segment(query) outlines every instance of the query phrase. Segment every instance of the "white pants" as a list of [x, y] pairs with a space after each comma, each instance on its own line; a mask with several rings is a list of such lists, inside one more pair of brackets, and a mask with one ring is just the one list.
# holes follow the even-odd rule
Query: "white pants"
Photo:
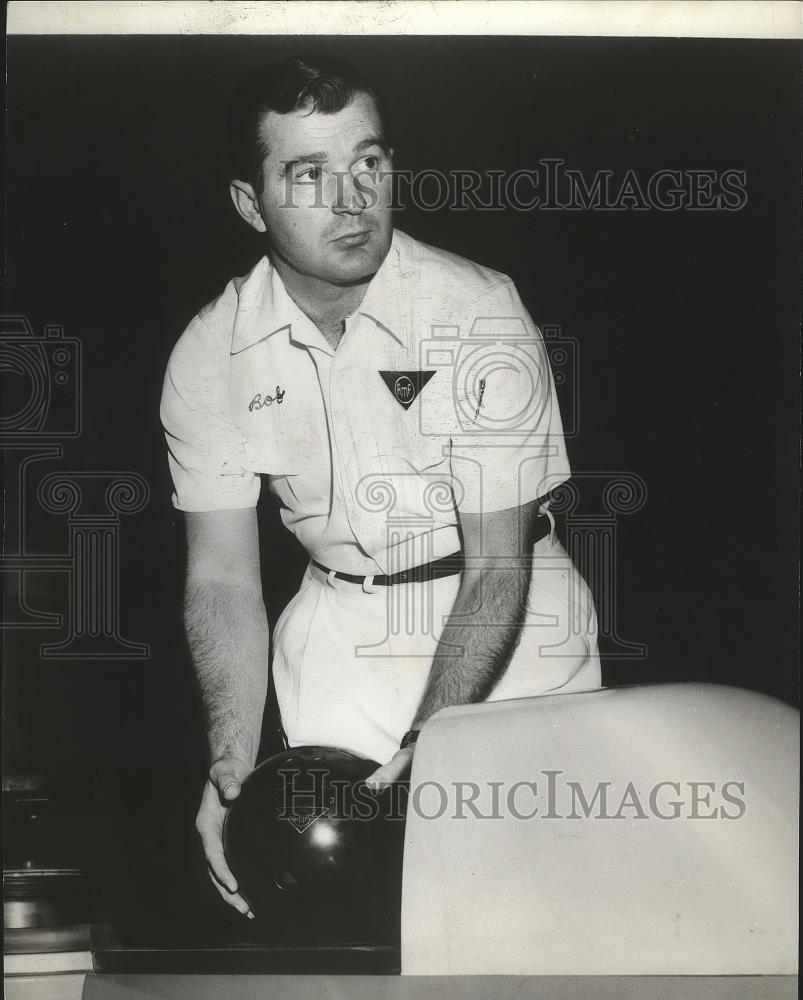
[[[282, 614], [275, 629], [273, 673], [282, 722], [290, 745], [333, 745], [384, 763], [394, 754], [404, 733], [409, 729], [424, 691], [438, 640], [455, 600], [460, 580], [459, 574], [423, 583], [402, 584], [367, 592], [360, 585], [329, 578], [310, 562], [299, 590]], [[519, 698], [554, 692], [585, 691], [601, 687], [596, 615], [590, 590], [553, 533], [535, 543], [527, 613], [511, 663], [487, 700]]]

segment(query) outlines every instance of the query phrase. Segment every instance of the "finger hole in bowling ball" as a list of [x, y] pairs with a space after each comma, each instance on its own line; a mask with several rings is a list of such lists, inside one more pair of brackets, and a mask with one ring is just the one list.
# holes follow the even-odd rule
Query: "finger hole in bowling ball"
[[274, 882], [278, 889], [284, 892], [293, 890], [297, 888], [298, 882], [291, 872], [287, 871], [280, 871], [274, 878]]

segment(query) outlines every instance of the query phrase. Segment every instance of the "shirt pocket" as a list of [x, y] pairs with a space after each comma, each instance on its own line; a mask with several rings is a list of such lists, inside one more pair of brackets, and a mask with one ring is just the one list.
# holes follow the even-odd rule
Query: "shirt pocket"
[[405, 433], [400, 434], [394, 443], [394, 451], [399, 461], [410, 471], [416, 474], [423, 485], [434, 479], [448, 479], [450, 475], [449, 457], [450, 453], [450, 437], [448, 433], [426, 433], [419, 425], [405, 428]]
[[246, 468], [252, 472], [271, 475], [296, 475], [301, 469], [300, 439], [305, 434], [298, 421], [306, 421], [305, 400], [299, 390], [298, 379], [288, 372], [265, 343], [257, 345], [232, 357], [230, 368], [229, 395], [232, 417], [245, 442]]
[[320, 400], [292, 397], [286, 392], [280, 403], [275, 394], [269, 402], [264, 394], [240, 413], [240, 426], [245, 438], [250, 471], [277, 476], [301, 476], [314, 473], [323, 466], [329, 467], [329, 448], [325, 417]]
[[245, 466], [249, 471], [274, 476], [289, 476], [296, 475], [301, 471], [297, 455], [286, 439], [276, 432], [276, 427], [255, 428], [245, 436]]
[[360, 463], [360, 484], [362, 495], [357, 496], [358, 505], [364, 513], [363, 521], [370, 512], [378, 519], [382, 531], [386, 530], [387, 523], [398, 519], [436, 522], [451, 521], [453, 517], [452, 488], [448, 457], [443, 455], [440, 449], [433, 450], [416, 447], [374, 457], [373, 461]]

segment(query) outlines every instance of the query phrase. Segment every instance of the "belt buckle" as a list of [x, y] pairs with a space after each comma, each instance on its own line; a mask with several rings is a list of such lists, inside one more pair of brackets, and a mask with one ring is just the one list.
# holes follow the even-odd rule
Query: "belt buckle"
[[364, 577], [362, 584], [362, 588], [365, 594], [375, 594], [378, 592], [376, 587], [373, 585], [374, 575]]

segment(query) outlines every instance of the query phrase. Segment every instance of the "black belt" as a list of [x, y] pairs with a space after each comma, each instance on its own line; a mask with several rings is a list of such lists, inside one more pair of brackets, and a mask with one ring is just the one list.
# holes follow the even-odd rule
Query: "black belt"
[[[390, 575], [379, 575], [370, 577], [334, 571], [313, 559], [311, 563], [326, 574], [333, 573], [334, 578], [362, 586], [368, 579], [375, 586], [390, 586], [407, 583], [418, 583], [458, 574], [464, 569], [463, 552], [457, 552], [422, 565]], [[551, 522], [546, 516], [538, 517], [532, 542], [534, 543], [549, 534], [551, 530]]]
[[[366, 580], [370, 580], [373, 585], [384, 586], [389, 586], [406, 583], [418, 583], [458, 574], [464, 569], [463, 552], [457, 552], [422, 565], [390, 575], [379, 575], [372, 577], [361, 576], [340, 572], [334, 572], [334, 578], [348, 582], [363, 585]], [[313, 559], [311, 563], [328, 575], [334, 571]]]

